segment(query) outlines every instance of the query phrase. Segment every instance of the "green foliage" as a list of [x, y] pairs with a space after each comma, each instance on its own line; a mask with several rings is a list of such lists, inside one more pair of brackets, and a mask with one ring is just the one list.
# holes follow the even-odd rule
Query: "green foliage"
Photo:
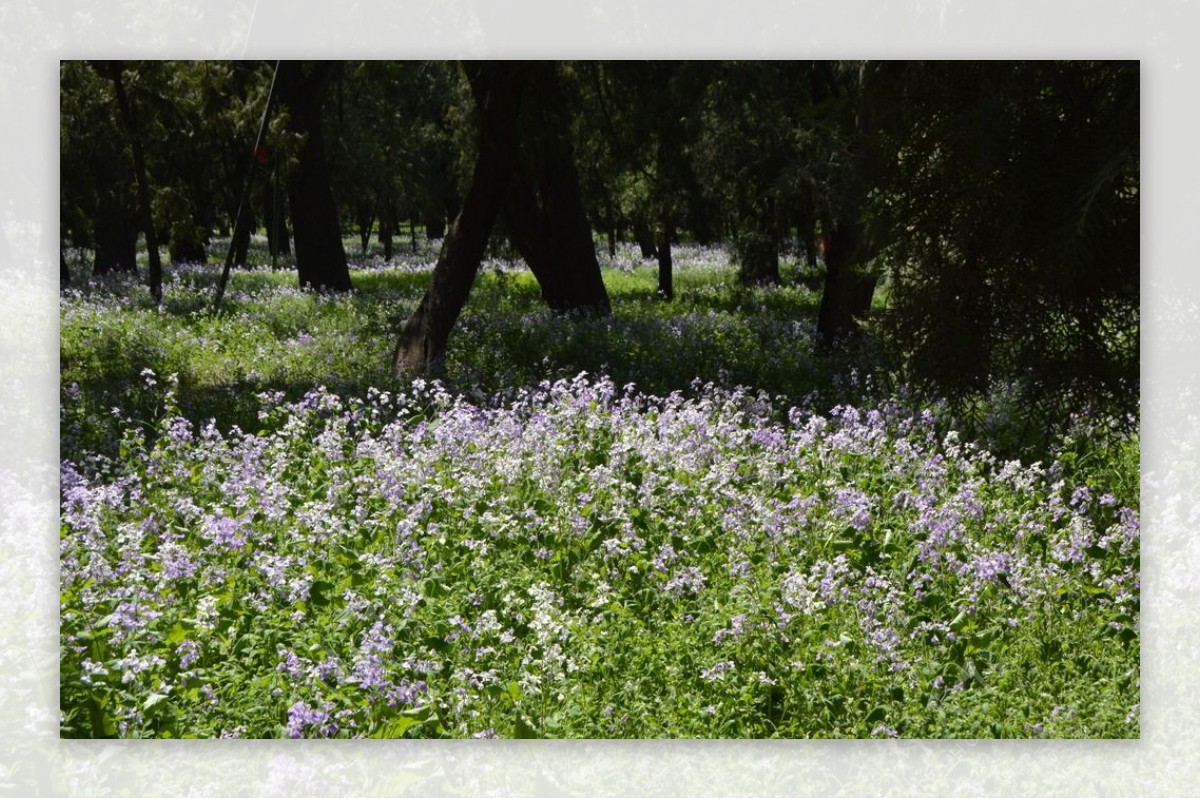
[[376, 249], [360, 262], [351, 295], [299, 291], [290, 272], [236, 271], [222, 315], [209, 312], [216, 267], [170, 269], [162, 305], [155, 309], [131, 276], [111, 276], [62, 293], [63, 446], [62, 735], [86, 737], [467, 737], [1128, 737], [1138, 735], [1138, 442], [1080, 416], [1067, 437], [1042, 443], [1046, 467], [1009, 463], [960, 438], [867, 366], [866, 350], [817, 355], [811, 322], [818, 297], [799, 285], [767, 289], [742, 287], [722, 250], [687, 249], [680, 255], [675, 304], [654, 300], [655, 274], [626, 251], [604, 273], [615, 313], [607, 320], [562, 318], [544, 311], [529, 273], [494, 262], [483, 271], [447, 358], [453, 385], [394, 382], [386, 372], [390, 342], [425, 287], [432, 250], [384, 267]]
[[893, 165], [875, 198], [876, 218], [891, 230], [886, 258], [893, 278], [890, 309], [880, 333], [902, 353], [912, 381], [927, 384], [954, 404], [964, 424], [978, 425], [977, 401], [997, 392], [1012, 395], [1022, 413], [1043, 428], [1061, 428], [1081, 407], [1121, 422], [1138, 409], [1139, 251], [1139, 158], [1138, 67], [1136, 62], [1037, 62], [1016, 67], [1008, 62], [956, 63], [891, 66], [891, 102], [898, 106], [888, 148]]

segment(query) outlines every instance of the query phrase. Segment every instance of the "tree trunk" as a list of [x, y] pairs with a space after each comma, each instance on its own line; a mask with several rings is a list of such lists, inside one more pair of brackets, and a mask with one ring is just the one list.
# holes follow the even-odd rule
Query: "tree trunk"
[[381, 199], [379, 237], [383, 247], [385, 261], [390, 262], [394, 256], [394, 245], [393, 240], [396, 225], [394, 204], [389, 189]]
[[423, 211], [421, 215], [422, 223], [425, 229], [427, 239], [430, 240], [443, 238], [446, 232], [446, 219], [440, 203], [430, 203]]
[[127, 209], [102, 209], [102, 216], [95, 221], [93, 234], [95, 243], [93, 274], [98, 276], [118, 271], [136, 271], [137, 228], [136, 223], [136, 214]]
[[290, 109], [292, 128], [305, 136], [297, 156], [297, 166], [287, 183], [297, 265], [300, 287], [346, 291], [352, 289], [347, 260], [341, 237], [340, 226], [331, 188], [330, 176], [322, 139], [319, 98], [320, 89], [334, 62], [317, 62], [306, 68], [301, 62], [284, 61], [280, 64], [277, 86], [280, 101]]
[[360, 250], [363, 255], [367, 253], [371, 231], [374, 220], [374, 208], [372, 203], [365, 201], [361, 201], [357, 206], [356, 220], [360, 239]]
[[657, 257], [657, 251], [655, 246], [653, 233], [649, 225], [643, 217], [639, 215], [634, 221], [633, 230], [635, 239], [639, 246], [642, 259], [648, 259]]
[[664, 299], [668, 301], [672, 300], [674, 296], [673, 285], [673, 266], [671, 248], [671, 242], [674, 232], [672, 221], [668, 215], [663, 218], [660, 230], [657, 249], [658, 255], [658, 294]]
[[290, 239], [287, 227], [287, 217], [283, 195], [277, 179], [273, 178], [264, 188], [262, 195], [263, 224], [266, 230], [268, 245], [268, 252], [273, 259], [291, 252]]
[[69, 268], [65, 259], [65, 255], [60, 249], [60, 286], [68, 286], [71, 282], [71, 277]]
[[583, 205], [579, 180], [553, 65], [541, 63], [535, 66], [537, 83], [526, 106], [529, 112], [521, 144], [528, 157], [513, 176], [503, 207], [504, 219], [514, 245], [538, 281], [545, 301], [555, 313], [580, 312], [591, 315], [607, 315], [611, 309], [598, 261], [590, 223]]
[[856, 320], [870, 310], [879, 274], [867, 265], [877, 254], [877, 244], [869, 240], [867, 233], [859, 219], [859, 211], [881, 166], [871, 141], [876, 129], [875, 111], [870, 95], [864, 89], [865, 72], [861, 66], [856, 86], [854, 135], [849, 150], [853, 158], [850, 176], [830, 220], [823, 220], [822, 229], [830, 231], [826, 245], [826, 280], [818, 315], [818, 330], [821, 346], [827, 349], [844, 336], [858, 333], [861, 327]]
[[394, 349], [392, 371], [399, 377], [435, 372], [443, 367], [449, 334], [469, 294], [513, 169], [516, 153], [516, 125], [522, 90], [527, 78], [528, 66], [518, 62], [470, 64], [472, 82], [482, 111], [478, 153], [471, 185], [460, 211], [443, 243], [430, 285], [414, 315], [409, 319]]
[[858, 223], [852, 221], [833, 225], [825, 256], [826, 274], [818, 316], [818, 330], [821, 346], [827, 349], [846, 336], [857, 334], [861, 330], [857, 319], [869, 312], [878, 280], [878, 274], [862, 266], [868, 259]]
[[149, 181], [141, 139], [132, 107], [124, 88], [121, 62], [105, 62], [109, 78], [112, 82], [122, 122], [132, 150], [139, 211], [147, 245], [149, 269], [148, 274], [148, 287], [156, 304], [162, 301], [162, 268], [158, 244], [157, 230], [154, 223], [150, 197]]

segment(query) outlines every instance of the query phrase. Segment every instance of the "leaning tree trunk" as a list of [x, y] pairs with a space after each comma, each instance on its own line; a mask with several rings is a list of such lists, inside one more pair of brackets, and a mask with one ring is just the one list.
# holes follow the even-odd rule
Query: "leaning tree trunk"
[[468, 296], [482, 258], [515, 162], [517, 116], [528, 67], [518, 62], [501, 62], [494, 64], [471, 64], [477, 95], [482, 95], [479, 146], [471, 185], [461, 209], [443, 243], [430, 285], [416, 311], [405, 326], [394, 351], [392, 369], [397, 376], [411, 376], [438, 371], [442, 368], [449, 334]]
[[277, 82], [280, 102], [290, 109], [293, 130], [304, 135], [304, 142], [297, 155], [297, 165], [288, 182], [288, 198], [293, 224], [294, 247], [300, 286], [343, 291], [353, 289], [331, 187], [330, 174], [324, 151], [319, 101], [320, 89], [334, 62], [317, 62], [305, 70], [301, 62], [281, 62]]

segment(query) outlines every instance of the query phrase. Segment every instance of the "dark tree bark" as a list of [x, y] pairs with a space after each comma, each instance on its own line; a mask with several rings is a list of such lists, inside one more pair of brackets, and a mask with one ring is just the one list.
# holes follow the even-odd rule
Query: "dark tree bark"
[[816, 223], [816, 211], [812, 187], [808, 186], [801, 191], [795, 210], [798, 242], [802, 250], [806, 265], [810, 271], [815, 269], [817, 265], [816, 258], [817, 254], [815, 241]]
[[71, 282], [71, 277], [69, 268], [65, 259], [65, 255], [60, 249], [60, 286], [68, 286]]
[[670, 301], [674, 298], [673, 281], [673, 265], [671, 247], [671, 243], [674, 233], [673, 223], [669, 215], [665, 215], [661, 223], [657, 249], [658, 257], [658, 294], [664, 299]]
[[639, 246], [642, 259], [648, 259], [657, 257], [657, 252], [654, 240], [654, 236], [650, 226], [644, 218], [639, 217], [634, 220], [633, 229], [634, 237]]
[[266, 230], [269, 254], [274, 258], [291, 252], [290, 236], [288, 232], [284, 193], [276, 180], [272, 179], [264, 188], [262, 194], [262, 201], [263, 223]]
[[856, 86], [854, 129], [850, 151], [854, 164], [841, 194], [828, 218], [823, 220], [822, 227], [829, 232], [825, 256], [826, 274], [817, 327], [821, 346], [828, 350], [838, 339], [860, 332], [858, 320], [870, 310], [879, 273], [868, 265], [877, 253], [877, 245], [870, 240], [860, 220], [859, 210], [877, 176], [880, 164], [871, 143], [876, 126], [874, 109], [871, 96], [864, 88], [864, 71], [860, 66]]
[[97, 276], [119, 271], [136, 271], [137, 224], [136, 215], [131, 210], [119, 209], [105, 209], [100, 218], [95, 220], [93, 233], [95, 246], [93, 268], [93, 274]]
[[361, 253], [365, 255], [368, 249], [370, 236], [374, 221], [375, 215], [375, 208], [374, 203], [366, 200], [361, 200], [356, 207], [356, 220], [360, 241], [360, 247]]
[[141, 138], [134, 112], [124, 87], [121, 61], [103, 63], [102, 70], [113, 84], [121, 120], [132, 151], [136, 186], [141, 225], [144, 230], [148, 253], [148, 287], [156, 304], [162, 301], [162, 269], [157, 236], [150, 199], [149, 180]]
[[473, 63], [467, 67], [481, 110], [479, 146], [471, 185], [461, 209], [443, 243], [430, 286], [413, 316], [409, 319], [394, 349], [392, 369], [396, 375], [409, 376], [438, 371], [442, 368], [449, 334], [468, 297], [515, 164], [517, 119], [522, 92], [528, 77], [528, 65], [518, 62]]
[[446, 218], [440, 202], [430, 204], [421, 214], [422, 223], [425, 229], [427, 239], [436, 239], [443, 238], [446, 233]]
[[321, 130], [319, 91], [336, 62], [317, 62], [308, 64], [286, 60], [280, 64], [277, 82], [279, 101], [290, 109], [292, 128], [305, 137], [298, 153], [297, 166], [287, 182], [299, 283], [303, 287], [344, 291], [353, 289], [332, 192], [330, 176]]
[[390, 189], [385, 192], [380, 201], [380, 213], [378, 237], [383, 247], [385, 261], [390, 262], [394, 256], [394, 244], [393, 240], [396, 230], [396, 223], [394, 202]]
[[859, 225], [855, 222], [832, 224], [825, 255], [826, 274], [818, 316], [818, 330], [821, 346], [827, 349], [840, 339], [859, 332], [858, 319], [869, 311], [878, 279], [878, 274], [862, 265], [870, 254], [865, 246]]
[[244, 209], [241, 227], [235, 227], [233, 234], [233, 261], [235, 265], [245, 266], [248, 261], [248, 255], [251, 232], [255, 227], [255, 218], [250, 209]]
[[524, 158], [510, 182], [502, 210], [513, 245], [529, 266], [540, 286], [544, 300], [555, 313], [579, 312], [591, 315], [607, 315], [610, 311], [610, 304], [598, 262], [590, 224], [583, 205], [579, 180], [553, 64], [539, 63], [533, 67], [533, 90], [526, 105], [527, 116], [521, 129]]

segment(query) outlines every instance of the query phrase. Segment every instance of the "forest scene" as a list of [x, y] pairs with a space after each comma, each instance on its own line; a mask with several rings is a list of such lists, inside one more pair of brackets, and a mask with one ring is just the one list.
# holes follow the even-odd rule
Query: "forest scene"
[[75, 738], [1133, 738], [1140, 737], [1140, 75], [1137, 61], [60, 61], [60, 76], [60, 736]]

